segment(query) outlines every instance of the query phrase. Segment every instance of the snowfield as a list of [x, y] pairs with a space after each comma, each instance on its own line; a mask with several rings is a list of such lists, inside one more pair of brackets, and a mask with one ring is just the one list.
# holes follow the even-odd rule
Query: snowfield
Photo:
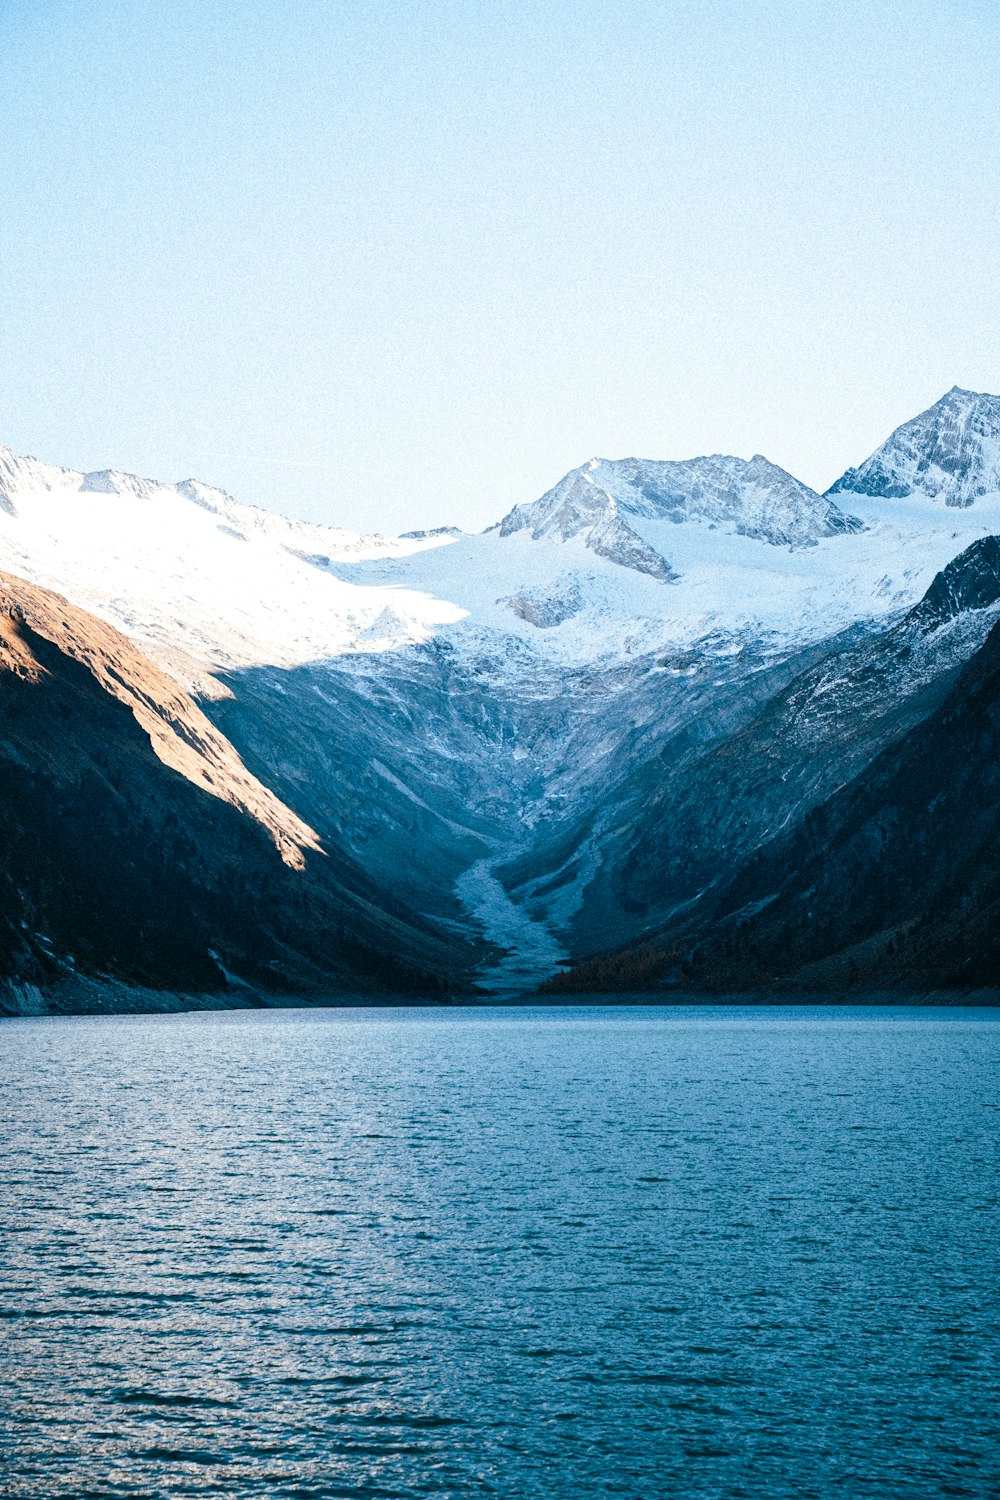
[[180, 678], [206, 688], [206, 670], [269, 664], [284, 667], [356, 654], [378, 654], [445, 635], [458, 649], [506, 651], [497, 637], [513, 637], [544, 662], [571, 667], [602, 665], [706, 642], [753, 641], [776, 653], [834, 634], [856, 621], [889, 617], [916, 602], [940, 568], [977, 537], [1000, 531], [1000, 486], [962, 509], [921, 494], [891, 498], [850, 493], [843, 511], [764, 460], [711, 459], [677, 463], [595, 460], [569, 475], [540, 501], [520, 506], [486, 533], [389, 538], [302, 523], [246, 506], [196, 480], [166, 485], [111, 471], [85, 475], [0, 451], [0, 567], [62, 592], [131, 635]]
[[[836, 648], [844, 632], [871, 637], [916, 605], [940, 570], [979, 537], [1000, 533], [1000, 399], [954, 390], [821, 496], [760, 456], [665, 461], [592, 459], [479, 534], [444, 529], [389, 538], [303, 523], [248, 506], [195, 480], [166, 484], [109, 470], [87, 475], [0, 450], [0, 569], [61, 593], [128, 634], [182, 685], [196, 691], [266, 781], [320, 833], [332, 828], [373, 875], [399, 883], [406, 899], [443, 922], [470, 919], [515, 957], [496, 970], [498, 986], [526, 983], [564, 952], [571, 926], [613, 910], [613, 892], [591, 899], [616, 840], [626, 860], [625, 807], [634, 820], [692, 740], [735, 731], [787, 677]], [[887, 699], [910, 692], [903, 666], [885, 678]], [[834, 706], [847, 691], [834, 673], [822, 690]], [[932, 651], [921, 682], [939, 670]]]

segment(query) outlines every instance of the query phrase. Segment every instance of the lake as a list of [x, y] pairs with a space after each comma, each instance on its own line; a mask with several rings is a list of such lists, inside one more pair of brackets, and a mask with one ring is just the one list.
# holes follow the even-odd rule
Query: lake
[[268, 1497], [627, 1497], [631, 1500], [984, 1496], [1000, 1494], [1000, 1014], [974, 1009], [593, 1007], [281, 1011], [3, 1021], [0, 1025], [0, 1100], [5, 1144], [0, 1239], [4, 1497]]

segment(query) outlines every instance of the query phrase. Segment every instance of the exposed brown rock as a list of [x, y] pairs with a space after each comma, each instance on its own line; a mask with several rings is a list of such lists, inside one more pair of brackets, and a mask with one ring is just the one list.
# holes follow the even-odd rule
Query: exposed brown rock
[[157, 758], [199, 788], [250, 815], [267, 830], [287, 866], [302, 869], [306, 850], [322, 852], [317, 834], [247, 770], [232, 744], [215, 728], [189, 696], [117, 629], [75, 606], [60, 595], [8, 574], [0, 574], [0, 668], [35, 682], [44, 674], [23, 631], [24, 626], [88, 668], [99, 685], [128, 707], [150, 741]]

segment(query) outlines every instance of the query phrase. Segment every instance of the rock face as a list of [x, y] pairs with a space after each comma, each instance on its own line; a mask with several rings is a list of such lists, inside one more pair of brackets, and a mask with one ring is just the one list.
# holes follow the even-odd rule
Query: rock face
[[857, 468], [848, 470], [827, 493], [847, 496], [858, 494], [894, 499], [920, 495], [958, 509], [971, 506], [983, 497], [1000, 493], [1000, 397], [954, 388], [926, 411], [896, 429], [885, 443]]
[[220, 1003], [245, 1003], [260, 992], [314, 994], [331, 986], [440, 993], [443, 975], [457, 976], [454, 943], [449, 953], [426, 923], [415, 922], [336, 849], [327, 857], [307, 824], [248, 772], [234, 748], [185, 694], [121, 634], [49, 592], [3, 576], [0, 595], [0, 1010], [21, 1008], [18, 996], [46, 991], [75, 1008], [81, 993], [98, 1009], [109, 984], [127, 1007], [126, 986], [141, 986], [183, 1005], [182, 992], [215, 995]]
[[[933, 453], [919, 473], [988, 483], [991, 399], [951, 392], [939, 405], [952, 415], [929, 422], [835, 487], [850, 503], [821, 496], [763, 458], [594, 459], [477, 536], [449, 526], [393, 539], [304, 524], [244, 505], [195, 480], [165, 485], [110, 469], [87, 475], [0, 452], [0, 562], [10, 576], [6, 615], [7, 687], [41, 747], [58, 699], [76, 727], [64, 744], [66, 761], [8, 735], [11, 799], [21, 776], [76, 786], [93, 772], [100, 823], [82, 815], [79, 798], [63, 798], [63, 822], [45, 835], [58, 853], [75, 826], [73, 891], [110, 884], [91, 879], [95, 858], [109, 841], [118, 883], [143, 892], [146, 913], [192, 911], [186, 963], [225, 986], [224, 970], [256, 985], [274, 975], [289, 993], [317, 994], [328, 980], [462, 985], [482, 961], [481, 982], [492, 994], [527, 988], [566, 957], [582, 960], [680, 931], [696, 912], [708, 939], [725, 884], [938, 711], [998, 614], [1000, 494], [980, 493], [973, 504], [935, 503], [916, 487], [908, 504], [886, 488]], [[83, 955], [93, 972], [180, 987], [190, 970], [161, 956], [154, 964], [110, 914], [94, 920], [116, 939]], [[39, 914], [56, 889], [56, 865], [34, 870], [17, 899], [53, 951], [74, 954], [78, 972], [86, 943], [65, 904], [57, 941]], [[108, 781], [98, 742], [130, 744], [121, 761], [138, 780], [125, 811]], [[178, 820], [199, 853], [194, 864], [165, 833], [167, 813]], [[26, 968], [46, 962], [42, 936], [26, 938]]]
[[943, 623], [967, 612], [988, 609], [1000, 600], [1000, 537], [987, 536], [971, 545], [937, 575], [914, 614], [914, 618], [927, 627]]
[[552, 983], [555, 990], [676, 986], [725, 992], [781, 986], [806, 990], [851, 987], [919, 989], [1000, 988], [1000, 944], [995, 937], [1000, 869], [993, 852], [1000, 812], [1000, 543], [989, 537], [971, 546], [936, 578], [922, 601], [893, 630], [829, 656], [799, 676], [742, 731], [678, 771], [619, 873], [623, 888], [649, 912], [674, 901], [667, 922], [645, 924], [642, 943], [595, 957]]

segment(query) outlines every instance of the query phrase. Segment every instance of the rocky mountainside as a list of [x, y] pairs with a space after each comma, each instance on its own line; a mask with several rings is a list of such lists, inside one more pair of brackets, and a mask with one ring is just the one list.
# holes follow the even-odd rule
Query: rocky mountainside
[[827, 492], [849, 501], [854, 493], [893, 499], [921, 496], [955, 508], [969, 507], [984, 497], [1000, 494], [1000, 397], [954, 388], [926, 411], [896, 429], [882, 446], [856, 469], [849, 469]]
[[636, 944], [588, 959], [552, 982], [554, 991], [674, 986], [726, 991], [782, 985], [800, 988], [939, 988], [1000, 986], [1000, 946], [986, 935], [1000, 883], [992, 842], [1000, 812], [1000, 540], [990, 537], [976, 543], [940, 573], [920, 603], [891, 631], [825, 658], [774, 698], [755, 722], [708, 753], [701, 769], [687, 772], [685, 793], [664, 799], [672, 816], [651, 819], [621, 872], [623, 885], [635, 902], [674, 904], [667, 919]]
[[[133, 644], [157, 679], [163, 713], [143, 722], [141, 691], [123, 696], [112, 670], [103, 684], [158, 748], [170, 692], [184, 700], [183, 726], [166, 735], [178, 769], [267, 840], [289, 892], [308, 891], [344, 938], [396, 954], [402, 966], [460, 985], [478, 960], [483, 990], [502, 995], [528, 990], [561, 963], [648, 942], [937, 712], [992, 624], [1000, 491], [991, 478], [1000, 437], [997, 399], [953, 391], [822, 496], [765, 459], [715, 456], [679, 461], [593, 459], [477, 536], [447, 526], [389, 539], [270, 516], [192, 479], [168, 485], [108, 470], [86, 475], [0, 451], [0, 564], [22, 583], [57, 592]], [[294, 984], [321, 984], [315, 947]], [[306, 928], [288, 928], [287, 948], [305, 953]]]
[[175, 1008], [178, 991], [207, 1003], [259, 1003], [258, 994], [326, 992], [331, 983], [361, 993], [387, 989], [439, 996], [447, 980], [461, 984], [460, 944], [445, 948], [424, 923], [411, 924], [404, 910], [334, 847], [324, 852], [310, 827], [250, 774], [231, 745], [186, 694], [119, 632], [49, 592], [7, 576], [0, 577], [0, 870], [0, 1010], [133, 1005], [138, 986], [143, 1008]]
[[886, 750], [853, 781], [804, 819], [788, 837], [765, 849], [727, 886], [710, 927], [698, 936], [683, 965], [683, 981], [696, 987], [737, 988], [776, 983], [801, 989], [995, 990], [1000, 980], [1000, 862], [995, 858], [1000, 829], [1000, 626], [995, 625], [984, 644], [963, 670], [951, 693], [927, 720]]

